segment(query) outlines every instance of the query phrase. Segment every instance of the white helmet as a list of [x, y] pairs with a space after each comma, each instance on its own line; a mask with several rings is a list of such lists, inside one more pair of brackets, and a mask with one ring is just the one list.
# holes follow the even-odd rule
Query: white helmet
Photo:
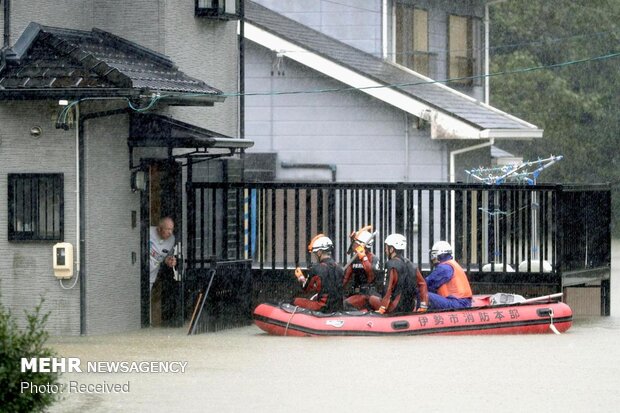
[[312, 239], [308, 245], [308, 251], [313, 253], [320, 250], [325, 251], [333, 249], [333, 243], [330, 238], [329, 238], [323, 234], [318, 234]]
[[371, 233], [365, 230], [358, 232], [355, 237], [355, 241], [361, 244], [368, 246], [373, 243], [372, 242], [374, 237]]
[[407, 242], [405, 236], [396, 233], [394, 234], [390, 234], [385, 240], [385, 245], [391, 246], [395, 248], [397, 250], [405, 250], [407, 245]]
[[439, 241], [435, 243], [434, 243], [432, 247], [430, 252], [430, 256], [431, 260], [436, 259], [443, 255], [452, 255], [453, 251], [451, 246], [448, 242], [444, 241]]

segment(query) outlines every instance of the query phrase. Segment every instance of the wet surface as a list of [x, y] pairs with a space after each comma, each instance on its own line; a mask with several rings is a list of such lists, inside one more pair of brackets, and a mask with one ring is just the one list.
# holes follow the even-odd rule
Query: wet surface
[[[615, 411], [620, 403], [620, 311], [619, 283], [612, 283], [612, 317], [589, 317], [576, 319], [572, 328], [564, 335], [484, 336], [359, 337], [294, 338], [268, 336], [254, 326], [196, 336], [185, 336], [185, 329], [147, 329], [124, 334], [50, 339], [50, 344], [63, 357], [80, 357], [83, 366], [89, 361], [187, 361], [185, 373], [64, 373], [63, 383], [129, 385], [128, 393], [63, 393], [63, 399], [49, 411], [54, 412], [254, 412], [358, 412], [376, 410], [396, 412], [414, 411], [503, 412], [528, 411], [560, 412]], [[615, 242], [612, 280], [620, 280], [620, 244]]]

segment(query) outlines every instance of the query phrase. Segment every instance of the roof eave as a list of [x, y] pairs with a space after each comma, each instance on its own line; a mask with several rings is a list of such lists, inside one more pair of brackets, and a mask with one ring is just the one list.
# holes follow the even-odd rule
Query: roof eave
[[34, 89], [18, 88], [20, 89], [0, 89], [0, 99], [5, 100], [45, 100], [62, 98], [63, 99], [78, 99], [85, 98], [108, 97], [130, 98], [133, 99], [143, 97], [143, 92], [137, 89], [115, 88], [93, 89], [60, 88]]
[[480, 132], [480, 139], [495, 139], [518, 140], [524, 140], [539, 139], [543, 137], [543, 129], [534, 128], [530, 129], [485, 129]]
[[166, 93], [160, 98], [160, 102], [172, 106], [212, 106], [216, 103], [220, 103], [225, 101], [225, 96], [217, 94], [191, 93]]
[[91, 89], [67, 88], [31, 89], [20, 88], [18, 89], [0, 89], [0, 100], [38, 100], [61, 99], [76, 100], [86, 98], [108, 98], [112, 97], [125, 98], [134, 100], [138, 99], [145, 100], [151, 99], [156, 94], [160, 93], [159, 103], [177, 106], [212, 106], [216, 103], [225, 101], [225, 97], [218, 94], [191, 93], [156, 91], [146, 91], [143, 89], [111, 88]]

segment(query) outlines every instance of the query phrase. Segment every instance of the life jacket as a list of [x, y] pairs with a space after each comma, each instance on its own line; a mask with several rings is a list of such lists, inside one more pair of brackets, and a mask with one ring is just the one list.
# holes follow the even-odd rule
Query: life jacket
[[339, 311], [344, 309], [343, 302], [343, 298], [344, 294], [342, 285], [344, 273], [341, 267], [337, 265], [338, 264], [330, 257], [323, 260], [319, 263], [312, 266], [309, 272], [310, 277], [320, 277], [320, 291], [318, 291], [318, 300], [326, 303], [320, 311], [331, 312]]
[[386, 278], [389, 277], [391, 269], [395, 269], [398, 274], [398, 280], [389, 301], [394, 301], [400, 294], [400, 298], [396, 307], [391, 312], [409, 312], [414, 310], [417, 293], [416, 268], [409, 260], [400, 256], [396, 256], [388, 261], [386, 264]]
[[451, 266], [453, 270], [453, 276], [451, 280], [440, 287], [437, 291], [438, 294], [444, 297], [451, 296], [458, 298], [471, 298], [473, 294], [465, 272], [459, 264], [453, 259], [451, 259], [440, 263], [442, 264], [446, 264]]
[[367, 273], [364, 267], [362, 262], [356, 257], [351, 263], [353, 286], [355, 289], [362, 288], [366, 287], [367, 288], [375, 284], [375, 270], [377, 267], [376, 257], [371, 253], [367, 252], [367, 256], [370, 262], [371, 268], [370, 274]]

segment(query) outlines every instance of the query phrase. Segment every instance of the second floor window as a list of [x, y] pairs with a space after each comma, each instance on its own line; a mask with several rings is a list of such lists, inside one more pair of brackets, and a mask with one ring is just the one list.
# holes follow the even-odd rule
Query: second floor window
[[477, 58], [480, 49], [478, 44], [480, 40], [478, 35], [479, 27], [478, 20], [470, 17], [450, 15], [448, 22], [448, 76], [450, 79], [461, 78], [467, 78], [454, 82], [463, 85], [472, 85], [479, 82], [471, 78], [479, 73], [480, 58]]
[[426, 76], [430, 75], [431, 57], [429, 53], [428, 30], [428, 11], [422, 9], [416, 8], [409, 4], [397, 2], [394, 9], [394, 34], [395, 62], [407, 67]]
[[8, 174], [8, 239], [15, 241], [19, 240], [26, 241], [61, 241], [64, 237], [64, 217], [63, 174]]

